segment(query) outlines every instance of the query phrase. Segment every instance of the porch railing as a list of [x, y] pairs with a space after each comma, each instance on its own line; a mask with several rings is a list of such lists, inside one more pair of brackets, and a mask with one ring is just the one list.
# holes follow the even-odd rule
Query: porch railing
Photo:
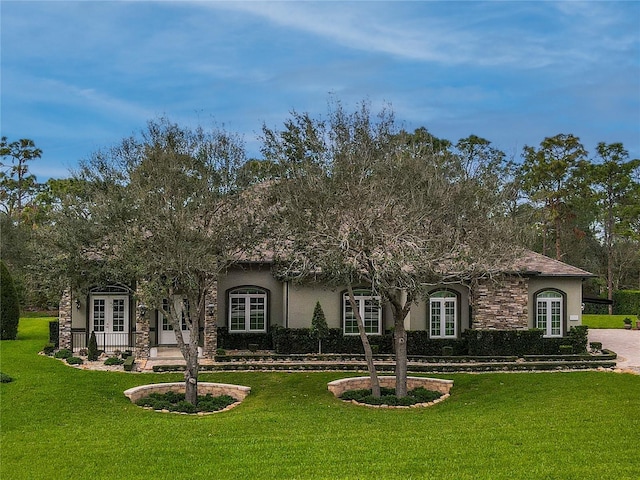
[[[108, 353], [113, 353], [117, 350], [121, 351], [136, 348], [136, 338], [137, 332], [95, 332], [98, 349]], [[88, 348], [90, 333], [82, 332], [72, 332], [72, 352], [77, 353], [82, 349]]]

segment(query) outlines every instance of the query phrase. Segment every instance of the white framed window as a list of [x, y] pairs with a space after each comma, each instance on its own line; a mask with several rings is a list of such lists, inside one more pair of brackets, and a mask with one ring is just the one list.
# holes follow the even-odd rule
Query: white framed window
[[541, 292], [536, 295], [536, 303], [535, 326], [537, 328], [543, 330], [543, 336], [548, 337], [562, 337], [563, 333], [563, 294], [554, 290], [547, 290]]
[[266, 332], [267, 322], [267, 308], [268, 296], [267, 291], [258, 287], [242, 287], [230, 291], [228, 295], [228, 301], [229, 311], [228, 318], [229, 332]]
[[[364, 324], [364, 329], [367, 334], [378, 335], [382, 333], [382, 315], [381, 300], [380, 296], [375, 295], [368, 289], [358, 289], [353, 292], [356, 305]], [[349, 300], [348, 292], [343, 293], [343, 330], [345, 335], [355, 335], [359, 334], [356, 317], [355, 313]]]
[[458, 332], [458, 302], [457, 295], [451, 291], [443, 290], [431, 293], [429, 297], [429, 329], [431, 338], [457, 338]]

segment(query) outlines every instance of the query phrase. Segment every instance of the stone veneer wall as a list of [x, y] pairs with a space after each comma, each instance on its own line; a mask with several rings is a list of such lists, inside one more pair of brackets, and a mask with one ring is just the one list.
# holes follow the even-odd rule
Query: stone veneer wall
[[[214, 282], [212, 286], [206, 295], [205, 300], [204, 335], [203, 344], [203, 353], [204, 357], [213, 359], [217, 348], [217, 319], [218, 305], [216, 305], [217, 295], [217, 282]], [[209, 305], [213, 305], [213, 311], [209, 312]]]
[[70, 289], [65, 289], [62, 295], [59, 305], [59, 349], [72, 349], [72, 297]]
[[498, 279], [484, 279], [479, 281], [472, 290], [472, 308], [473, 312], [471, 325], [472, 329], [523, 330], [528, 329], [528, 279], [524, 277], [511, 276]]
[[[228, 395], [239, 401], [244, 400], [251, 390], [251, 387], [230, 384], [226, 384], [206, 382], [198, 382], [198, 395], [203, 395], [210, 394], [214, 396]], [[184, 393], [185, 389], [185, 382], [176, 382], [172, 383], [164, 383], [143, 385], [131, 388], [123, 393], [134, 403], [139, 399], [148, 396], [152, 393], [164, 394], [170, 392]]]
[[[140, 359], [148, 359], [150, 355], [150, 319], [151, 313], [150, 309], [142, 315], [139, 308], [137, 308], [137, 304], [134, 304], [136, 327], [136, 334], [135, 338], [136, 348], [135, 356]], [[140, 293], [141, 293], [139, 286], [136, 297], [141, 298]]]
[[[419, 387], [423, 387], [428, 390], [437, 391], [443, 394], [448, 394], [453, 385], [453, 380], [438, 379], [423, 377], [407, 377], [407, 386], [408, 392]], [[364, 389], [370, 389], [370, 377], [352, 377], [336, 380], [328, 383], [328, 388], [336, 397], [340, 397], [345, 391]], [[395, 388], [395, 384], [396, 380], [395, 376], [382, 376], [377, 378], [381, 387], [390, 388]]]

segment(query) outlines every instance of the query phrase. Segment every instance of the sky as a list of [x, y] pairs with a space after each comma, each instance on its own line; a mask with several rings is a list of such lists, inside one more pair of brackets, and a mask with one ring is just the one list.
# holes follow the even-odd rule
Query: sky
[[406, 130], [425, 127], [434, 135], [454, 142], [473, 134], [484, 138], [515, 160], [520, 160], [524, 145], [538, 146], [544, 138], [562, 133], [577, 135], [593, 157], [598, 142], [622, 142], [632, 158], [640, 158], [640, 1], [534, 2], [415, 1], [231, 2], [203, 1], [2, 1], [0, 5], [1, 29], [0, 128], [9, 141], [31, 137], [44, 154], [29, 167], [39, 180], [69, 177], [80, 161], [144, 129], [148, 121], [164, 116], [184, 126], [220, 126], [243, 137], [248, 156], [259, 158], [261, 126], [279, 129], [294, 110], [318, 118], [327, 117], [329, 101], [338, 100], [349, 110], [366, 100], [374, 113], [388, 105]]

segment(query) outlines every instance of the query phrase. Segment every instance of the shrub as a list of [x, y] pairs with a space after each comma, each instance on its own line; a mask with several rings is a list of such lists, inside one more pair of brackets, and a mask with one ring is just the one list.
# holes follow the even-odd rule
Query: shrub
[[66, 359], [67, 359], [73, 356], [73, 353], [68, 349], [61, 349], [55, 353], [54, 356], [55, 358]]
[[57, 321], [50, 321], [49, 324], [49, 343], [54, 344], [55, 348], [59, 347], [59, 322]]
[[564, 344], [559, 346], [560, 354], [563, 355], [572, 354], [573, 352], [573, 346], [571, 345]]
[[216, 355], [223, 356], [227, 355], [226, 354], [226, 350], [222, 348], [218, 348], [217, 350], [216, 348]]
[[633, 314], [640, 311], [640, 290], [620, 290], [613, 293], [613, 314], [624, 315]]
[[18, 296], [13, 279], [4, 262], [0, 260], [0, 339], [5, 340], [15, 340], [17, 336], [18, 326], [20, 313], [19, 308], [19, 301]]
[[53, 343], [47, 343], [43, 348], [43, 353], [45, 353], [47, 355], [52, 355], [54, 352], [56, 347], [55, 346]]
[[13, 381], [13, 378], [10, 376], [4, 373], [0, 372], [0, 383], [9, 383]]
[[135, 358], [133, 355], [129, 356], [124, 360], [123, 365], [125, 371], [132, 371], [135, 362]]
[[70, 365], [76, 365], [83, 364], [83, 360], [81, 358], [72, 356], [67, 358], [66, 357], [66, 362]]
[[87, 357], [89, 361], [97, 361], [99, 356], [98, 348], [97, 343], [96, 336], [94, 331], [92, 331], [89, 339], [88, 346], [88, 352]]
[[153, 393], [134, 402], [140, 406], [153, 408], [155, 410], [165, 410], [190, 413], [201, 412], [211, 412], [221, 410], [238, 401], [229, 395], [213, 396], [210, 394], [203, 396], [198, 396], [196, 405], [195, 406], [185, 401], [185, 394], [171, 391], [164, 394], [157, 393]]
[[315, 304], [311, 325], [311, 328], [310, 332], [312, 337], [318, 341], [318, 353], [322, 354], [322, 340], [328, 337], [329, 333], [329, 329], [327, 324], [325, 315], [319, 301]]
[[120, 365], [124, 363], [124, 360], [116, 357], [109, 357], [104, 361], [104, 365], [110, 366], [115, 365]]
[[418, 403], [428, 403], [442, 396], [441, 392], [428, 390], [423, 387], [419, 387], [408, 392], [406, 397], [399, 398], [395, 396], [395, 390], [387, 387], [382, 387], [380, 397], [373, 397], [371, 389], [363, 389], [346, 391], [339, 397], [343, 400], [354, 401], [371, 405], [409, 406]]
[[227, 327], [218, 327], [217, 334], [218, 344], [219, 348], [230, 349], [248, 350], [248, 344], [257, 344], [259, 350], [271, 350], [273, 347], [271, 333], [236, 333], [230, 334]]
[[541, 354], [544, 349], [543, 340], [543, 331], [539, 329], [534, 329], [530, 330], [468, 330], [463, 333], [464, 338], [468, 340], [468, 354], [472, 356], [508, 356], [515, 355], [519, 356], [537, 354]]
[[600, 342], [590, 342], [589, 345], [591, 350], [597, 352], [602, 350], [602, 343]]

